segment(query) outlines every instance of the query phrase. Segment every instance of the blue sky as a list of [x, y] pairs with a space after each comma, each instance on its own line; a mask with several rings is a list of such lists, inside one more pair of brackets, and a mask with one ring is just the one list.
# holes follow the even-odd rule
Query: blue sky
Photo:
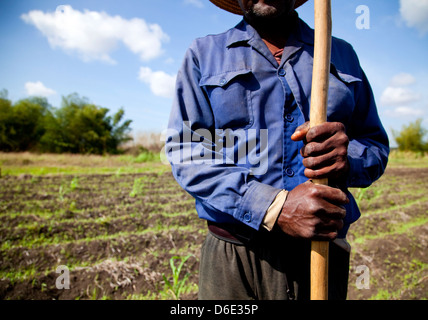
[[[109, 108], [113, 112], [124, 106], [126, 119], [133, 119], [132, 127], [135, 133], [147, 131], [161, 132], [166, 127], [172, 101], [171, 97], [175, 76], [181, 64], [185, 52], [193, 39], [209, 34], [223, 32], [239, 22], [241, 17], [220, 10], [207, 0], [60, 0], [0, 0], [0, 89], [8, 90], [10, 99], [14, 101], [33, 95], [45, 95], [53, 106], [60, 106], [62, 96], [76, 92], [98, 105]], [[428, 0], [332, 0], [333, 10], [333, 35], [352, 43], [359, 57], [360, 62], [372, 85], [382, 122], [389, 133], [391, 128], [400, 129], [402, 125], [423, 117], [423, 126], [428, 127]], [[300, 17], [313, 27], [313, 0], [298, 9]]]

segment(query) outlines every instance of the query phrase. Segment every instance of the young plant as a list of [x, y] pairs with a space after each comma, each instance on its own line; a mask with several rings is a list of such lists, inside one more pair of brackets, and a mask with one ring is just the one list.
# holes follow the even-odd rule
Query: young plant
[[75, 177], [71, 180], [70, 184], [70, 188], [73, 192], [77, 187], [78, 189], [79, 184], [79, 180], [78, 177]]
[[66, 188], [62, 185], [61, 185], [58, 191], [58, 196], [60, 201], [63, 202], [65, 199], [65, 197], [64, 197], [67, 192]]
[[130, 197], [134, 197], [138, 194], [142, 193], [143, 189], [145, 185], [144, 180], [143, 178], [135, 178], [134, 181], [133, 188], [129, 195]]
[[362, 201], [365, 197], [368, 190], [368, 188], [361, 188], [357, 190], [355, 197], [356, 203], [357, 201], [358, 206], [361, 206]]
[[[185, 262], [193, 255], [190, 254], [185, 257], [174, 256], [170, 260], [170, 266], [171, 266], [173, 282], [171, 283], [164, 274], [162, 275], [169, 292], [170, 292], [175, 300], [179, 300], [181, 294], [185, 283], [189, 277], [191, 273], [186, 273], [184, 277], [180, 280], [179, 280], [182, 267], [183, 267]], [[177, 268], [175, 265], [175, 260], [181, 260]]]

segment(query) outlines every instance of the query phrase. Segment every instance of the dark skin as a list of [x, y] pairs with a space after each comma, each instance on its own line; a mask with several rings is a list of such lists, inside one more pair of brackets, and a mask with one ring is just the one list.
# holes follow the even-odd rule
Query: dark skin
[[284, 48], [287, 38], [287, 34], [283, 31], [287, 29], [287, 23], [290, 19], [287, 17], [294, 9], [295, 0], [239, 0], [239, 3], [246, 19], [257, 31], [262, 38], [279, 48]]
[[[316, 185], [308, 181], [290, 191], [277, 221], [278, 227], [285, 233], [294, 237], [311, 240], [334, 240], [337, 236], [339, 230], [343, 228], [343, 220], [346, 214], [343, 205], [347, 204], [349, 200], [344, 192], [337, 188], [321, 185]], [[305, 167], [305, 176], [310, 179], [328, 178], [330, 182], [345, 180], [349, 171], [347, 152], [349, 141], [343, 124], [336, 122], [325, 123], [310, 129], [308, 122], [297, 128], [291, 139], [295, 141], [303, 141], [304, 143], [301, 153], [304, 158], [303, 163]], [[287, 23], [287, 19], [294, 7], [295, 0], [239, 0], [245, 18], [258, 32], [262, 38], [280, 48], [285, 46], [287, 39], [287, 33], [283, 30]]]
[[[293, 189], [289, 193], [277, 222], [278, 226], [286, 233], [295, 237], [316, 240], [333, 240], [337, 237], [338, 231], [342, 229], [346, 211], [343, 207], [349, 200], [344, 192], [339, 189], [328, 186], [316, 185], [310, 182], [306, 182]], [[349, 142], [343, 123], [334, 122], [326, 123], [310, 128], [308, 121], [297, 129], [291, 137], [293, 141], [304, 141], [306, 145], [301, 149], [301, 153], [304, 158], [303, 163], [305, 167], [305, 176], [311, 179], [328, 178], [330, 182], [339, 181], [345, 179], [349, 171], [349, 164], [347, 156], [347, 149]]]

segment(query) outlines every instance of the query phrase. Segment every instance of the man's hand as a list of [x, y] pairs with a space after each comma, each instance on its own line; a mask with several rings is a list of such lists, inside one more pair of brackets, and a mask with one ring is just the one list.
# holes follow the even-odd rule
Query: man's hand
[[341, 206], [347, 204], [349, 200], [344, 192], [338, 189], [322, 185], [316, 185], [309, 181], [299, 185], [291, 191], [289, 193], [277, 221], [277, 225], [287, 234], [294, 237], [315, 240], [334, 240], [337, 236], [339, 230], [343, 228], [343, 220], [346, 214], [346, 210]]
[[305, 144], [301, 151], [301, 155], [304, 157], [303, 164], [306, 167], [305, 172], [305, 176], [310, 179], [318, 179], [327, 178], [335, 180], [340, 180], [345, 179], [349, 171], [349, 164], [347, 156], [347, 151], [349, 140], [345, 132], [345, 128], [343, 124], [338, 122], [327, 122], [310, 129], [309, 122], [298, 127], [291, 138], [294, 142], [303, 140]]

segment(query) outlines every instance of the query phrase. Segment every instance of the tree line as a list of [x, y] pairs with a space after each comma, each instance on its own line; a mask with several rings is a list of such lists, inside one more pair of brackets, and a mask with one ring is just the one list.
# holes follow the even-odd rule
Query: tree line
[[[45, 97], [30, 97], [13, 103], [8, 98], [7, 90], [1, 90], [0, 95], [0, 151], [10, 152], [31, 151], [54, 153], [114, 154], [120, 153], [119, 146], [123, 143], [133, 139], [129, 135], [131, 128], [130, 127], [132, 120], [124, 120], [124, 109], [120, 108], [113, 116], [108, 115], [109, 109], [97, 106], [75, 93], [62, 98], [61, 107], [57, 108], [51, 106]], [[424, 139], [428, 131], [422, 127], [422, 119], [417, 119], [416, 121], [404, 126], [401, 131], [391, 130], [400, 151], [428, 152], [428, 142]]]
[[120, 153], [119, 145], [132, 139], [129, 134], [131, 130], [130, 126], [132, 121], [124, 119], [124, 109], [120, 108], [115, 114], [109, 116], [109, 109], [92, 104], [88, 100], [75, 93], [62, 98], [61, 107], [57, 108], [50, 105], [45, 97], [30, 97], [13, 103], [8, 98], [7, 90], [1, 90], [0, 95], [0, 150], [7, 152], [32, 151], [54, 153], [115, 154]]

